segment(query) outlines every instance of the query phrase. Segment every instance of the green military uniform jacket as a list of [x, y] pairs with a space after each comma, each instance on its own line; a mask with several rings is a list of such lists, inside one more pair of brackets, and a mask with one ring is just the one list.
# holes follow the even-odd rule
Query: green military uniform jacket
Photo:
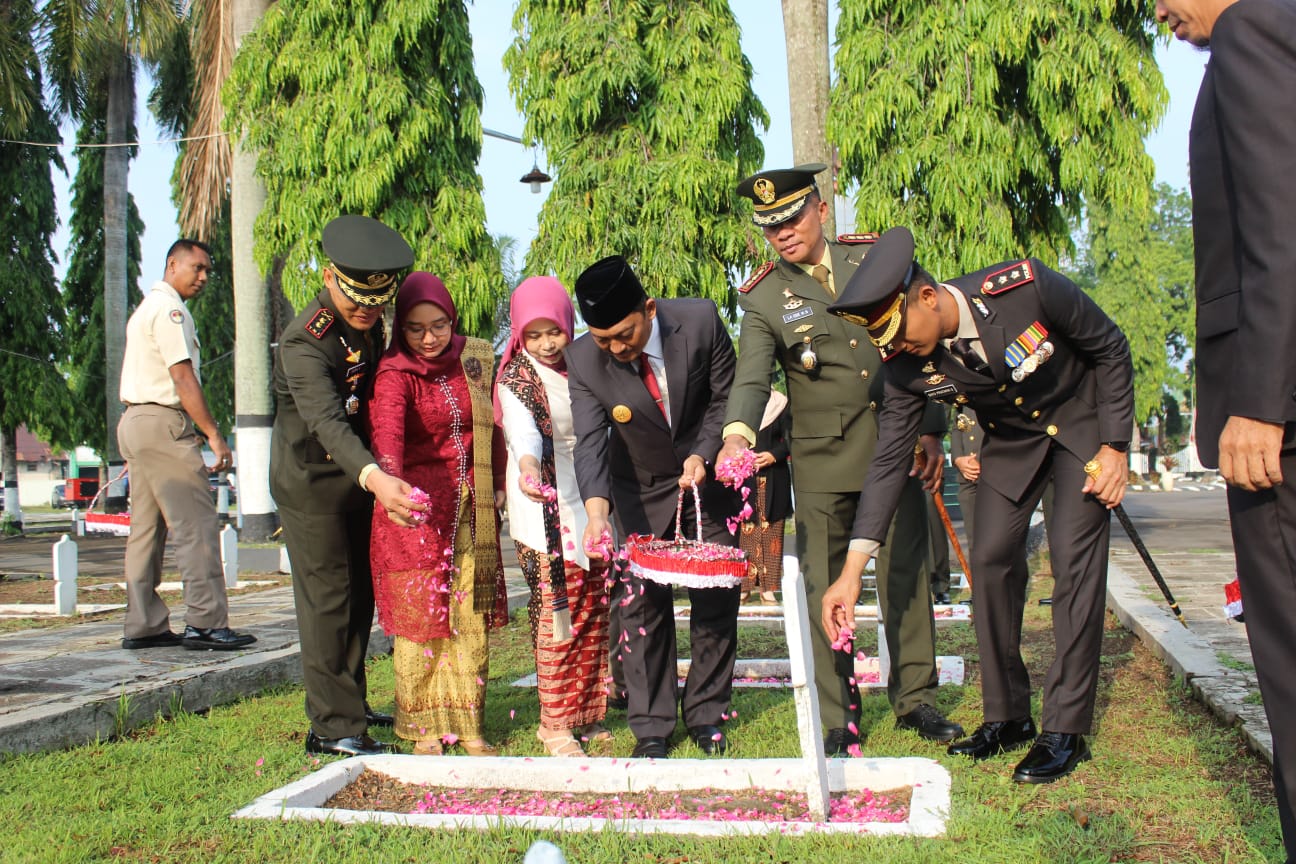
[[382, 322], [367, 332], [352, 330], [336, 311], [326, 288], [287, 326], [282, 335], [274, 366], [274, 387], [277, 409], [272, 436], [270, 474], [272, 496], [280, 506], [308, 513], [341, 513], [373, 507], [373, 498], [358, 486], [359, 471], [375, 461], [368, 448], [366, 407], [384, 342]]
[[[828, 313], [831, 298], [818, 282], [798, 266], [781, 260], [765, 265], [740, 288], [739, 303], [743, 310], [737, 373], [729, 397], [726, 424], [738, 422], [757, 430], [768, 396], [771, 372], [768, 357], [783, 367], [786, 375], [792, 425], [791, 454], [795, 490], [802, 492], [858, 492], [875, 448], [878, 428], [876, 418], [882, 399], [882, 360], [864, 327]], [[846, 235], [828, 244], [835, 287], [840, 291], [860, 263], [876, 235]], [[921, 431], [942, 434], [945, 427], [940, 410], [932, 409]], [[802, 359], [808, 349], [815, 353], [816, 367], [806, 370]], [[858, 466], [858, 470], [843, 470], [843, 466]]]

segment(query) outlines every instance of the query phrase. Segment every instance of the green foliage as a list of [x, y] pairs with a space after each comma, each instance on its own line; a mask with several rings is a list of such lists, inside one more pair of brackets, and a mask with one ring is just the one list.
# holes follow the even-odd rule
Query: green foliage
[[[103, 181], [104, 149], [92, 147], [79, 150], [76, 173], [71, 191], [69, 262], [62, 286], [66, 323], [61, 340], [72, 404], [67, 416], [68, 432], [64, 444], [89, 446], [100, 453], [108, 452], [108, 431], [103, 407], [105, 388], [117, 389], [120, 382], [105, 379]], [[102, 143], [106, 137], [106, 97], [100, 87], [88, 100], [77, 134], [78, 145]], [[140, 236], [145, 228], [131, 195], [129, 202], [127, 257], [127, 285], [136, 285], [141, 271]], [[127, 309], [132, 310], [143, 296], [138, 291], [127, 291]], [[150, 262], [160, 279], [165, 262]], [[126, 135], [132, 140], [138, 136], [132, 121]]]
[[33, 121], [39, 122], [37, 115], [44, 112], [42, 101], [39, 75], [32, 75], [37, 66], [33, 36], [38, 25], [38, 17], [33, 3], [28, 0], [15, 0], [0, 4], [0, 136], [17, 139], [29, 130]]
[[[50, 242], [58, 224], [51, 169], [64, 167], [57, 149], [0, 142], [0, 235], [6, 239], [0, 251], [0, 343], [0, 428], [7, 436], [24, 424], [48, 439], [57, 437], [59, 420], [67, 408], [66, 388], [56, 366], [63, 315], [54, 272], [55, 254]], [[16, 134], [28, 140], [58, 142], [59, 134], [42, 100], [38, 98], [25, 107], [25, 124]], [[41, 75], [29, 32], [22, 72], [26, 82], [13, 82], [14, 89], [41, 93]], [[9, 6], [7, 17], [33, 19], [30, 3], [20, 2]], [[16, 115], [4, 113], [4, 120], [15, 119]]]
[[764, 156], [755, 126], [768, 127], [768, 116], [751, 88], [752, 66], [740, 51], [738, 26], [723, 0], [635, 0], [614, 4], [585, 0], [520, 0], [514, 18], [515, 40], [504, 56], [513, 95], [526, 120], [524, 137], [544, 144], [557, 178], [542, 211], [539, 232], [526, 259], [526, 273], [553, 273], [569, 287], [587, 265], [608, 254], [622, 254], [632, 261], [651, 296], [708, 296], [732, 314], [735, 305], [729, 277], [757, 260], [755, 250], [764, 246], [749, 224], [747, 207], [733, 190], [739, 180], [758, 169]]
[[1087, 211], [1085, 241], [1074, 278], [1123, 330], [1130, 344], [1134, 370], [1136, 420], [1143, 424], [1152, 416], [1164, 417], [1166, 435], [1179, 432], [1169, 421], [1178, 419], [1178, 410], [1168, 413], [1162, 401], [1167, 388], [1183, 393], [1188, 383], [1180, 368], [1195, 337], [1194, 269], [1190, 198], [1188, 192], [1159, 183], [1154, 189], [1152, 205], [1140, 208], [1093, 206]]
[[844, 176], [858, 184], [856, 211], [859, 230], [882, 230], [897, 224], [913, 229], [924, 265], [938, 276], [972, 271], [997, 260], [1033, 255], [1053, 264], [1071, 248], [1068, 226], [1085, 202], [1132, 210], [1146, 207], [1154, 168], [1142, 141], [1161, 116], [1168, 98], [1153, 53], [1155, 26], [1149, 0], [1021, 0], [1012, 4], [978, 0], [932, 3], [925, 0], [841, 0], [835, 61], [838, 78], [832, 97], [827, 134], [840, 148]]
[[284, 293], [299, 307], [323, 287], [318, 272], [324, 264], [319, 240], [323, 226], [338, 214], [359, 213], [375, 217], [399, 231], [415, 250], [416, 268], [438, 273], [451, 291], [465, 332], [489, 336], [494, 330], [493, 316], [505, 287], [497, 254], [485, 227], [485, 213], [476, 166], [481, 147], [481, 87], [474, 74], [467, 14], [462, 0], [410, 3], [375, 0], [339, 4], [330, 0], [281, 0], [266, 13], [258, 29], [244, 41], [223, 94], [231, 130], [247, 130], [269, 196], [257, 224], [256, 256], [265, 272], [282, 256]]

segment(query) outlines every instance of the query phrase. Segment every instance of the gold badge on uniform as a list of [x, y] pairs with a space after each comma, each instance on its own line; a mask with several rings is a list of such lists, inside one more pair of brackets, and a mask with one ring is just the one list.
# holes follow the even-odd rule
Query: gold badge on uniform
[[814, 325], [809, 323], [798, 326], [794, 329], [794, 333], [799, 334], [809, 330], [813, 329]]
[[929, 361], [922, 367], [921, 372], [924, 373], [931, 373], [935, 372], [935, 367], [933, 363]]
[[793, 296], [787, 303], [783, 304], [783, 308], [789, 310], [797, 309], [803, 305], [804, 301], [801, 299]]
[[[960, 405], [966, 404], [968, 401], [968, 397], [963, 394], [958, 394], [955, 399], [955, 402]], [[961, 418], [965, 415], [960, 415]]]
[[753, 185], [753, 192], [760, 200], [764, 204], [768, 205], [773, 203], [776, 198], [775, 184], [768, 179], [763, 177], [757, 179]]
[[946, 377], [944, 374], [938, 373], [930, 375], [926, 380], [926, 383], [930, 385], [937, 385], [944, 381]]
[[625, 423], [629, 422], [632, 416], [632, 412], [628, 406], [621, 404], [617, 404], [612, 410], [612, 418], [619, 423]]

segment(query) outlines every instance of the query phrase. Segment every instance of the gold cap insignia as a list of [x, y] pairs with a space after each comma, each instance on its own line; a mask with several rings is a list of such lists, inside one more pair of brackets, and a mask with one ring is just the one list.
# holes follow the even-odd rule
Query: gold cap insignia
[[753, 188], [754, 194], [759, 198], [762, 203], [768, 205], [774, 202], [776, 197], [775, 186], [773, 182], [765, 178], [760, 178], [755, 181]]
[[632, 413], [629, 407], [620, 403], [612, 409], [612, 418], [619, 423], [626, 423], [630, 421]]

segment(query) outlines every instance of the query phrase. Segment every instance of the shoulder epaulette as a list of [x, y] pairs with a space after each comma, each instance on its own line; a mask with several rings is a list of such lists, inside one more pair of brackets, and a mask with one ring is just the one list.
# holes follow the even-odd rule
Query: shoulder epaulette
[[326, 308], [321, 308], [311, 319], [305, 326], [306, 331], [317, 339], [322, 339], [325, 334], [331, 326], [334, 320], [334, 315], [332, 311]]
[[1034, 280], [1034, 274], [1029, 261], [1023, 260], [989, 274], [985, 279], [981, 287], [982, 293], [991, 296], [999, 294], [1028, 283]]
[[760, 266], [738, 289], [739, 292], [745, 294], [749, 292], [764, 278], [775, 268], [775, 262], [770, 261]]
[[848, 233], [838, 235], [837, 242], [850, 245], [865, 244], [872, 244], [876, 242], [880, 236], [875, 233], [870, 232], [866, 233]]

